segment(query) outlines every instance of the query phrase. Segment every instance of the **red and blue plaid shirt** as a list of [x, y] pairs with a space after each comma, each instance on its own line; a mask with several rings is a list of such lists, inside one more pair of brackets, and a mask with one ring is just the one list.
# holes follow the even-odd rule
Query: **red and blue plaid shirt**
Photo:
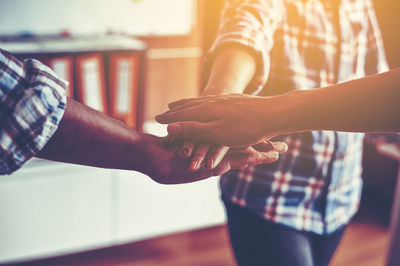
[[0, 49], [0, 174], [10, 174], [21, 167], [23, 163], [39, 152], [45, 145], [57, 129], [59, 123], [64, 113], [66, 102], [66, 94], [65, 90], [69, 83], [59, 79], [53, 71], [46, 66], [35, 60], [26, 60], [22, 63], [8, 53]]
[[[325, 86], [388, 70], [381, 36], [371, 0], [229, 0], [224, 11], [218, 35], [207, 57], [207, 65], [210, 66], [213, 58], [218, 51], [227, 45], [238, 45], [253, 53], [258, 61], [257, 73], [246, 92], [256, 92], [262, 95], [274, 95], [297, 89], [307, 90]], [[362, 184], [361, 175], [361, 162], [363, 134], [326, 131], [313, 131], [278, 137], [288, 143], [289, 149], [276, 163], [247, 168], [241, 171], [231, 171], [221, 177], [222, 197], [236, 204], [245, 207], [255, 214], [268, 220], [301, 230], [322, 234], [329, 234], [348, 222], [358, 209]]]

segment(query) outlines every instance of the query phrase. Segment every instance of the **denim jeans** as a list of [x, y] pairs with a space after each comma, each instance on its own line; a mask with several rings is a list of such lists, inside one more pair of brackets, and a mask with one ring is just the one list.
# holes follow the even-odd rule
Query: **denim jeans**
[[343, 227], [331, 234], [327, 235], [318, 235], [313, 233], [300, 231], [268, 221], [254, 215], [244, 208], [234, 205], [228, 201], [224, 201], [228, 219], [228, 225], [231, 242], [238, 266], [327, 266], [337, 247], [346, 227]]

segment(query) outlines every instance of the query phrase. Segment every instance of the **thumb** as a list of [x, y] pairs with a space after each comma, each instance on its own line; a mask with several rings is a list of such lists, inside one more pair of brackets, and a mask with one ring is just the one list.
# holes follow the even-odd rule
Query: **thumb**
[[280, 154], [286, 153], [288, 149], [288, 145], [284, 142], [277, 141], [279, 142], [271, 142], [273, 146], [275, 151], [276, 151]]
[[171, 123], [173, 124], [169, 124], [167, 128], [168, 134], [176, 138], [184, 138], [184, 134], [183, 125], [182, 127], [181, 123]]
[[205, 142], [210, 142], [210, 136], [207, 132], [206, 124], [205, 123], [190, 121], [191, 122], [186, 122], [172, 123], [167, 126], [168, 134], [174, 137], [174, 138], [178, 138], [187, 140], [191, 140]]

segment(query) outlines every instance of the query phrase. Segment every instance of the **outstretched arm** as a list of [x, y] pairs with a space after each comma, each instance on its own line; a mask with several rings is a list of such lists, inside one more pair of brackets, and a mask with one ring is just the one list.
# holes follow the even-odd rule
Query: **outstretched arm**
[[274, 97], [259, 97], [240, 95], [229, 95], [214, 97], [186, 99], [170, 104], [170, 110], [156, 118], [160, 123], [173, 123], [168, 126], [169, 132], [176, 137], [201, 141], [208, 141], [216, 144], [234, 146], [252, 145], [263, 139], [284, 133], [313, 130], [325, 130], [367, 132], [400, 132], [400, 68], [385, 73], [370, 76], [360, 79], [323, 88], [305, 91], [298, 90]]
[[294, 125], [285, 124], [285, 128], [289, 129], [308, 130], [330, 130], [364, 132], [396, 132], [400, 131], [400, 67], [391, 71], [385, 73], [373, 75], [356, 80], [312, 91], [304, 91], [290, 96], [293, 103], [291, 107], [291, 117], [288, 117], [288, 122]]
[[33, 156], [56, 161], [110, 168], [125, 169], [141, 171], [160, 183], [171, 184], [191, 182], [220, 174], [232, 168], [239, 168], [249, 165], [271, 162], [277, 160], [279, 153], [284, 151], [286, 146], [282, 143], [266, 143], [245, 149], [236, 149], [229, 153], [219, 166], [211, 171], [202, 168], [195, 173], [187, 171], [189, 165], [187, 161], [180, 158], [176, 155], [177, 148], [173, 145], [167, 145], [164, 139], [136, 131], [115, 119], [71, 99], [67, 99], [65, 95], [66, 82], [58, 78], [54, 72], [37, 60], [28, 60], [21, 62], [8, 53], [0, 49], [0, 161], [0, 174], [10, 174], [18, 169]]
[[187, 183], [207, 178], [211, 176], [219, 175], [231, 169], [238, 169], [246, 166], [276, 161], [281, 153], [286, 151], [286, 145], [282, 143], [272, 143], [272, 146], [266, 143], [243, 149], [232, 149], [222, 161], [220, 165], [213, 170], [209, 170], [202, 167], [196, 172], [188, 172], [189, 162], [177, 156], [177, 145], [168, 144], [165, 139], [138, 132], [130, 128], [121, 122], [71, 99], [68, 99], [64, 116], [56, 132], [37, 156], [41, 158], [63, 162], [108, 168], [135, 170], [147, 174], [158, 183], [169, 184]]

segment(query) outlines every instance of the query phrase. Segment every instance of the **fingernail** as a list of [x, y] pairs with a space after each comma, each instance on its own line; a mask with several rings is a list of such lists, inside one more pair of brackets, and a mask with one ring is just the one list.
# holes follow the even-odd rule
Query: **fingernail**
[[211, 159], [207, 161], [206, 165], [207, 169], [212, 170], [214, 167], [214, 161]]
[[172, 124], [168, 125], [168, 129], [167, 127], [169, 133], [173, 135], [179, 135], [181, 131], [181, 126], [178, 124]]
[[189, 152], [190, 151], [186, 148], [184, 148], [180, 150], [180, 156], [184, 158], [186, 158]]
[[197, 161], [195, 160], [193, 160], [190, 165], [190, 169], [193, 171], [196, 171], [197, 169]]

